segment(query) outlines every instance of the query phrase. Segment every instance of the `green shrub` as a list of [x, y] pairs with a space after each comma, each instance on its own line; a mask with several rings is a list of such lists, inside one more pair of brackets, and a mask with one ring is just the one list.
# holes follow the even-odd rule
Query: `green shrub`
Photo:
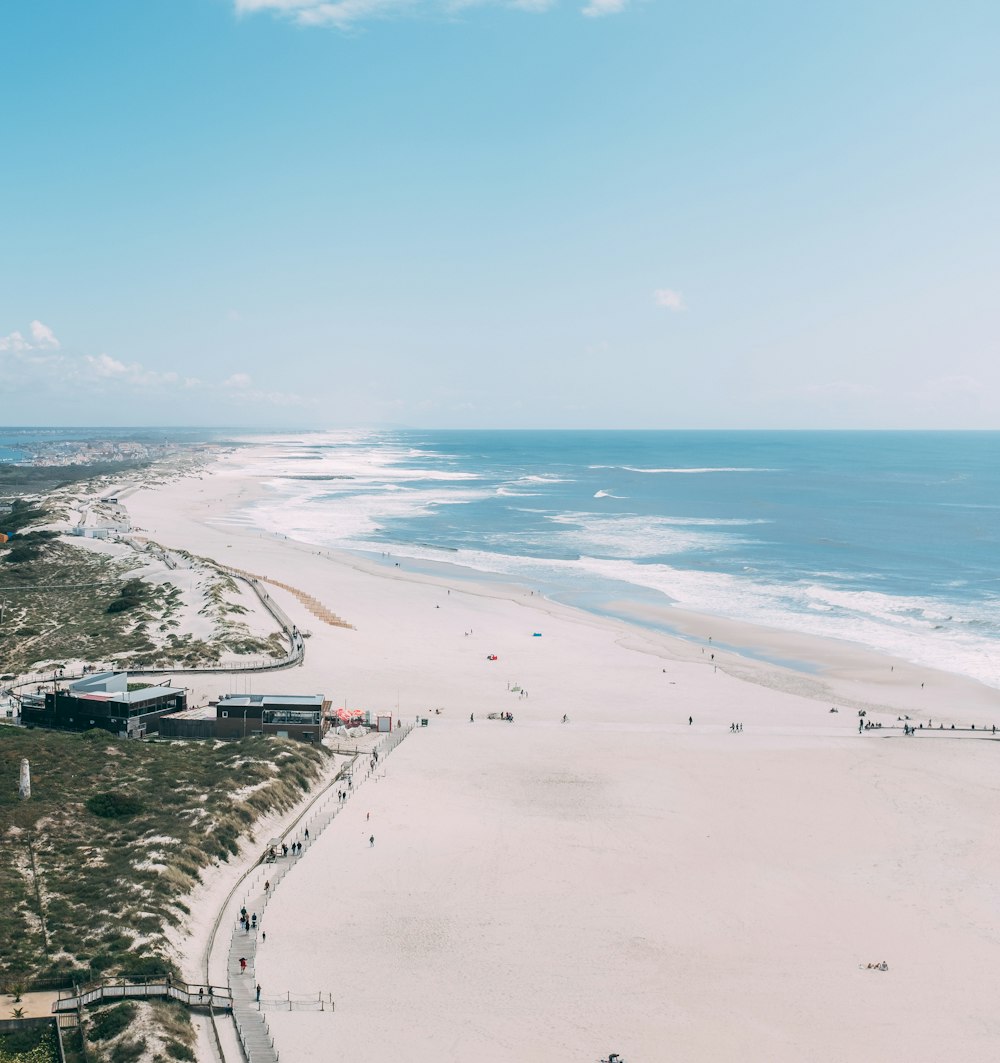
[[193, 1051], [185, 1045], [175, 1041], [171, 1041], [166, 1044], [166, 1049], [167, 1055], [174, 1059], [186, 1061], [195, 1061], [196, 1057]]
[[35, 560], [40, 556], [40, 552], [37, 547], [31, 546], [19, 546], [11, 549], [7, 552], [4, 559], [7, 563], [14, 564], [19, 564], [29, 562]]
[[138, 599], [120, 597], [113, 600], [107, 607], [106, 612], [110, 614], [114, 614], [136, 608], [142, 603]]
[[146, 1042], [144, 1038], [138, 1041], [123, 1041], [118, 1043], [111, 1052], [111, 1063], [137, 1063], [142, 1060], [146, 1049]]
[[102, 818], [127, 818], [141, 813], [144, 809], [142, 802], [136, 796], [120, 792], [111, 791], [96, 794], [87, 799], [86, 806], [91, 813]]
[[[12, 1059], [12, 1063], [20, 1063], [16, 1058], [22, 1055], [26, 1056], [47, 1043], [53, 1036], [53, 1031], [47, 1027], [38, 1028], [16, 1029], [0, 1034], [0, 1060]], [[48, 1058], [41, 1054], [37, 1054], [30, 1062], [34, 1063], [35, 1058], [41, 1061]], [[55, 1055], [50, 1058], [55, 1059]]]
[[130, 1002], [125, 1002], [97, 1014], [92, 1019], [88, 1035], [91, 1040], [107, 1040], [117, 1036], [129, 1027], [135, 1018], [137, 1010], [136, 1005]]
[[133, 955], [127, 955], [123, 962], [123, 973], [126, 978], [134, 980], [149, 978], [160, 978], [172, 973], [170, 964], [161, 957], [154, 955], [143, 956]]

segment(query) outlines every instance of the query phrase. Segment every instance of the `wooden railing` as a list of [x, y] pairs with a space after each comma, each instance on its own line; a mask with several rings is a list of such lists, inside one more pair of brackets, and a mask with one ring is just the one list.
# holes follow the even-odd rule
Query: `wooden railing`
[[138, 998], [165, 997], [176, 1000], [190, 1007], [210, 1007], [228, 1011], [232, 1006], [232, 995], [228, 987], [179, 983], [164, 979], [150, 979], [141, 981], [117, 980], [108, 979], [60, 990], [51, 1010], [57, 1014], [75, 1011], [80, 1007], [105, 1001]]

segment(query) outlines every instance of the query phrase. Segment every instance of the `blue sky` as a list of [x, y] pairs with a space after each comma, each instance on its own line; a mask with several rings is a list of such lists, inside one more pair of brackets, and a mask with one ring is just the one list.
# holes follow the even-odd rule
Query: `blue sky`
[[441, 427], [1000, 427], [1000, 142], [1000, 5], [991, 3], [597, 0], [454, 3], [437, 0], [0, 0], [0, 423], [341, 425], [373, 423]]

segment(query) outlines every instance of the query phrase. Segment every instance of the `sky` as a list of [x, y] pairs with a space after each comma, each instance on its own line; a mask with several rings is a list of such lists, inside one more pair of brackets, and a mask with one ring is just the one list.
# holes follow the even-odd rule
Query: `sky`
[[660, 428], [1000, 428], [1000, 3], [969, 0], [780, 0], [0, 0], [0, 424]]

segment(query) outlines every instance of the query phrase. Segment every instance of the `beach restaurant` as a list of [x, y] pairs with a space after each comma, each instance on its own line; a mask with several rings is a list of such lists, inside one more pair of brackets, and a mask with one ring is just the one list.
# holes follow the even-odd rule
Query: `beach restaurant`
[[332, 703], [321, 695], [283, 695], [250, 694], [226, 696], [220, 699], [216, 706], [215, 738], [235, 738], [265, 736], [292, 738], [315, 743], [321, 742], [330, 725], [329, 710]]
[[122, 737], [139, 737], [158, 731], [160, 719], [165, 715], [186, 708], [186, 694], [185, 689], [162, 685], [129, 690], [127, 672], [97, 672], [67, 684], [66, 689], [44, 692], [44, 702], [39, 698], [22, 700], [21, 714], [23, 723], [50, 728], [77, 731], [101, 728]]

